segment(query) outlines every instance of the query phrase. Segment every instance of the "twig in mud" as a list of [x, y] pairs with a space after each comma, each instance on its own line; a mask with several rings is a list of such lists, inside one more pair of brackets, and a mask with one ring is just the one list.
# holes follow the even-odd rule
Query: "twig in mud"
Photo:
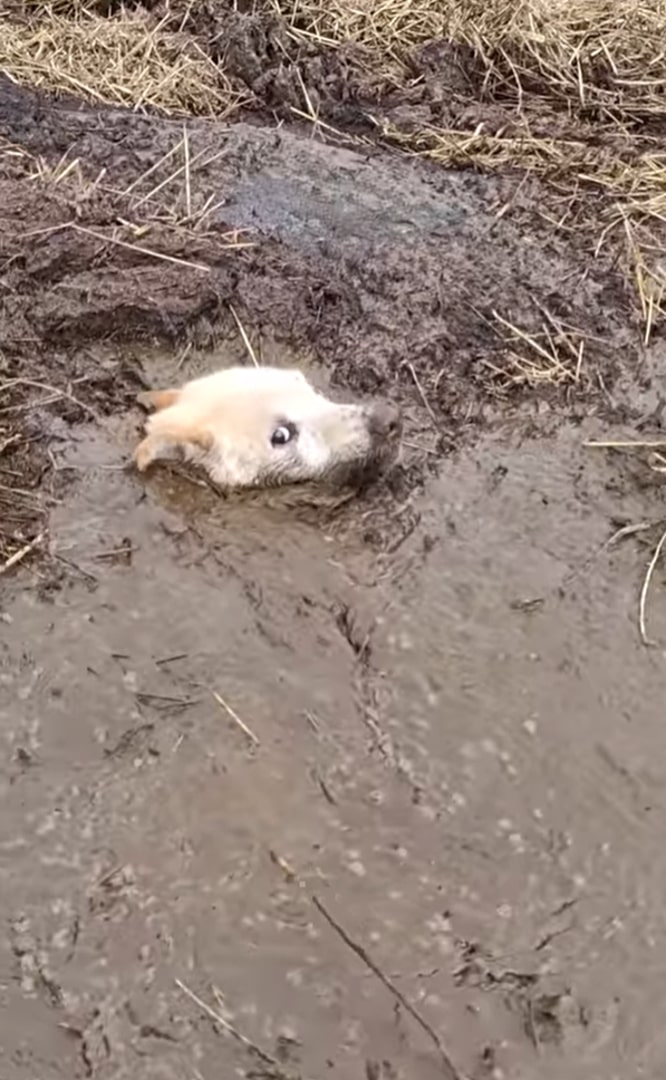
[[129, 185], [122, 193], [125, 196], [129, 196], [131, 192], [150, 176], [154, 173], [173, 156], [175, 155], [182, 145], [182, 139], [176, 144], [151, 166], [133, 181]]
[[[136, 200], [131, 206], [134, 211], [143, 204], [154, 200], [155, 196], [174, 181], [186, 171], [186, 164], [179, 166], [165, 178], [154, 186], [150, 191]], [[199, 165], [199, 171], [208, 167], [226, 154], [228, 149], [223, 149], [206, 157], [210, 149], [206, 147], [189, 157], [187, 167], [191, 176], [195, 165]], [[178, 149], [184, 144], [182, 139], [177, 148]], [[224, 205], [224, 199], [216, 205]], [[210, 201], [215, 196], [210, 196]], [[195, 217], [201, 215], [189, 215]]]
[[642, 643], [646, 646], [656, 647], [658, 643], [648, 638], [646, 626], [646, 604], [651, 581], [654, 571], [662, 551], [666, 542], [666, 529], [662, 534], [651, 559], [647, 569], [641, 590], [639, 604], [639, 627]]
[[79, 574], [83, 579], [96, 586], [99, 582], [98, 577], [92, 573], [86, 570], [74, 561], [58, 553], [55, 553], [54, 558]]
[[76, 231], [89, 236], [103, 243], [108, 243], [158, 259], [206, 273], [210, 273], [210, 267], [202, 264], [196, 263], [160, 252], [106, 235], [77, 224], [71, 222], [70, 227]]
[[318, 720], [314, 713], [309, 710], [303, 710], [303, 715], [316, 735], [319, 736], [320, 732], [320, 729]]
[[147, 707], [151, 707], [158, 711], [175, 710], [183, 710], [197, 704], [200, 699], [196, 698], [182, 698], [154, 693], [138, 691], [135, 695], [137, 702]]
[[235, 321], [244, 344], [250, 358], [255, 367], [260, 366], [256, 357], [253, 347], [241, 321], [233, 306], [229, 303], [229, 309]]
[[238, 715], [218, 693], [213, 690], [213, 697], [217, 702], [227, 713], [231, 718], [241, 729], [256, 747], [260, 746], [260, 740]]
[[437, 450], [427, 447], [421, 445], [412, 441], [403, 439], [402, 441], [402, 445], [408, 448], [416, 450], [424, 454], [439, 457]]
[[38, 536], [10, 556], [0, 567], [0, 576], [5, 573], [25, 559], [42, 541], [47, 533], [41, 532]]
[[[203, 150], [191, 158], [188, 156], [186, 164], [180, 165], [170, 174], [151, 188], [149, 192], [139, 197], [132, 205], [133, 210], [135, 210], [144, 203], [150, 201], [161, 191], [171, 183], [185, 171], [186, 167], [191, 169], [195, 162], [205, 154], [207, 150]], [[184, 144], [184, 140], [181, 140], [173, 150], [179, 150]], [[156, 168], [164, 161], [166, 161], [166, 157], [156, 164]], [[149, 175], [147, 172], [143, 177], [138, 180], [136, 184]], [[130, 191], [132, 187], [137, 185], [132, 185], [126, 190]]]
[[652, 528], [654, 523], [648, 522], [639, 522], [625, 525], [619, 528], [595, 550], [595, 552], [583, 561], [582, 565], [570, 571], [564, 578], [564, 584], [568, 585], [571, 582], [581, 577], [584, 572], [592, 566], [601, 553], [608, 551], [622, 540]]
[[567, 330], [581, 339], [588, 336], [582, 331], [576, 327], [557, 319], [544, 305], [535, 300], [536, 305], [544, 316], [562, 343], [568, 350], [574, 359], [578, 359], [579, 351], [569, 337], [567, 333]]
[[536, 339], [523, 330], [502, 317], [499, 313], [493, 310], [492, 314], [494, 319], [502, 326], [509, 330], [515, 337], [521, 340], [530, 346], [547, 361], [552, 363], [553, 357]]
[[[193, 229], [196, 231], [200, 231], [206, 218], [226, 205], [226, 199], [219, 200], [215, 203], [213, 195], [210, 195], [201, 210], [194, 218]], [[236, 232], [247, 231], [249, 230], [236, 230]], [[255, 245], [246, 245], [250, 247]]]
[[583, 443], [584, 448], [621, 449], [662, 449], [666, 448], [666, 439], [658, 439], [656, 440], [588, 440]]
[[662, 474], [666, 472], [666, 456], [658, 451], [653, 451], [649, 456], [649, 466], [652, 471]]
[[308, 112], [308, 116], [316, 127], [318, 121], [318, 117], [311, 100], [301, 72], [300, 67], [296, 66], [296, 73], [307, 108]]
[[74, 225], [74, 221], [70, 220], [57, 225], [41, 228], [29, 230], [14, 234], [14, 239], [22, 240], [38, 236], [53, 234], [71, 227]]
[[185, 194], [186, 212], [188, 219], [191, 217], [192, 210], [191, 189], [190, 162], [189, 143], [189, 139], [186, 125], [184, 125], [183, 132], [183, 149], [185, 172]]
[[260, 1047], [240, 1031], [218, 1012], [209, 1005], [178, 978], [175, 978], [175, 985], [212, 1020], [241, 1044], [246, 1049], [254, 1054], [274, 1071], [274, 1076], [284, 1080], [289, 1080], [290, 1074], [285, 1072], [280, 1062], [274, 1057]]
[[177, 361], [175, 370], [178, 372], [180, 371], [184, 363], [192, 348], [192, 341], [189, 341], [185, 346], [181, 352], [179, 356]]
[[320, 128], [338, 138], [344, 143], [348, 145], [369, 147], [373, 145], [370, 140], [363, 136], [359, 136], [351, 133], [340, 130], [327, 123], [315, 115], [304, 111], [293, 106], [289, 106], [289, 111], [294, 115], [312, 124], [316, 130]]
[[[19, 488], [13, 485], [0, 484], [0, 491], [5, 492], [13, 496], [19, 496], [27, 501], [34, 500], [32, 501], [39, 502], [39, 496], [36, 491]], [[17, 473], [11, 473], [8, 475], [21, 475]], [[7, 473], [3, 469], [3, 475], [7, 475]]]
[[610, 537], [604, 544], [604, 548], [608, 549], [621, 540], [651, 528], [651, 522], [641, 522], [639, 523], [626, 525], [620, 528], [614, 533]]
[[126, 556], [129, 559], [135, 550], [129, 542], [128, 544], [121, 544], [120, 546], [102, 551], [94, 554], [93, 559], [100, 560], [112, 559], [122, 555]]
[[[50, 396], [39, 401], [29, 402], [0, 409], [0, 413], [19, 412], [42, 405], [49, 404], [57, 400], [64, 398], [96, 420], [98, 419], [97, 413], [87, 405], [78, 399], [69, 391], [35, 380], [21, 377], [17, 377], [0, 384], [0, 390], [5, 391], [20, 385], [46, 391]], [[86, 381], [87, 375], [80, 379], [74, 381], [76, 382]]]
[[582, 369], [584, 348], [585, 343], [583, 339], [579, 343], [577, 359], [576, 363], [576, 367], [574, 375], [574, 380], [577, 384], [580, 378], [580, 374]]
[[[506, 345], [515, 345], [516, 341], [520, 341], [533, 351], [536, 357], [524, 356], [512, 351], [508, 353], [509, 369], [500, 369], [487, 361], [485, 365], [499, 375], [519, 381], [538, 382], [561, 382], [565, 380], [578, 381], [582, 365], [584, 346], [582, 340], [576, 345], [565, 332], [563, 324], [559, 322], [541, 305], [537, 305], [558, 337], [554, 341], [549, 326], [544, 323], [541, 336], [546, 338], [547, 348], [536, 337], [505, 319], [496, 310], [492, 311], [493, 319], [504, 329], [509, 331], [510, 337], [504, 341]], [[560, 358], [559, 344], [563, 345], [576, 363], [574, 371]]]
[[295, 871], [283, 857], [273, 849], [269, 849], [269, 855], [272, 861], [283, 873], [287, 882], [292, 883], [297, 880], [297, 875]]
[[9, 436], [0, 443], [0, 456], [9, 448], [20, 442], [23, 436], [19, 431], [19, 433], [15, 433]]
[[451, 1060], [441, 1040], [433, 1028], [373, 960], [362, 945], [352, 939], [342, 925], [333, 917], [320, 899], [314, 893], [311, 898], [314, 905], [322, 916], [341, 939], [373, 973], [391, 994], [394, 998], [424, 1031], [435, 1046], [443, 1064], [446, 1080], [465, 1080]]
[[412, 363], [408, 362], [406, 365], [410, 373], [418, 392], [424, 406], [436, 430], [439, 432], [439, 424], [422, 387]]
[[312, 773], [313, 780], [315, 781], [325, 799], [331, 806], [338, 806], [338, 800], [331, 790], [328, 784], [315, 768]]
[[187, 653], [179, 653], [171, 655], [155, 660], [156, 666], [165, 665], [187, 658], [190, 655]]

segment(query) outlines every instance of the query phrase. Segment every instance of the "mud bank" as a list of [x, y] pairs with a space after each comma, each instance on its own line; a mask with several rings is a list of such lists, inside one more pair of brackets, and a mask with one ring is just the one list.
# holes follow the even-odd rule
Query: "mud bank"
[[[421, 405], [413, 379], [416, 374], [437, 417], [457, 427], [483, 418], [483, 407], [505, 397], [575, 399], [574, 412], [621, 405], [608, 396], [619, 373], [638, 371], [633, 318], [623, 281], [602, 258], [594, 265], [572, 240], [557, 236], [535, 209], [548, 203], [549, 194], [534, 181], [449, 173], [377, 148], [346, 149], [289, 130], [191, 121], [188, 125], [191, 180], [189, 225], [183, 209], [183, 170], [179, 160], [160, 161], [182, 141], [182, 125], [152, 117], [52, 103], [4, 82], [0, 86], [0, 136], [40, 159], [43, 176], [66, 156], [76, 198], [65, 181], [44, 190], [32, 159], [15, 154], [4, 157], [9, 174], [3, 184], [4, 251], [12, 328], [5, 336], [16, 349], [21, 342], [17, 324], [44, 349], [71, 348], [102, 339], [178, 338], [199, 324], [202, 336], [221, 323], [231, 329], [227, 304], [232, 301], [254, 332], [280, 336], [324, 362], [337, 384], [356, 390], [389, 392]], [[533, 378], [507, 360], [507, 340], [539, 368], [537, 355], [505, 323], [541, 337], [549, 316], [562, 322], [561, 360]], [[577, 374], [563, 354], [584, 339], [584, 361]]]

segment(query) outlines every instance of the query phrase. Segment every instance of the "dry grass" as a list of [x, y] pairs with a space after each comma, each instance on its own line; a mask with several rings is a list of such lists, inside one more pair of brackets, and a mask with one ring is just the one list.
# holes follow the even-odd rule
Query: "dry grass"
[[463, 0], [266, 0], [266, 5], [286, 21], [293, 36], [335, 47], [353, 42], [378, 59], [408, 67], [411, 52], [437, 37], [470, 48], [478, 59], [486, 92], [496, 94], [499, 89], [521, 103], [526, 93], [597, 109], [616, 120], [664, 114], [663, 98], [666, 61], [663, 44], [666, 39], [666, 2], [660, 0]]
[[218, 67], [189, 36], [169, 32], [159, 25], [151, 27], [143, 17], [122, 11], [112, 18], [104, 18], [81, 7], [68, 14], [60, 14], [52, 8], [17, 20], [0, 17], [0, 70], [15, 82], [49, 91], [66, 91], [97, 104], [103, 103], [139, 109], [147, 107], [171, 114], [225, 117], [239, 104], [239, 97]]
[[[623, 240], [626, 270], [638, 292], [647, 342], [657, 319], [666, 315], [663, 302], [666, 291], [666, 157], [649, 131], [659, 132], [666, 123], [666, 0], [417, 0], [266, 0], [267, 5], [286, 22], [293, 39], [334, 49], [353, 42], [376, 78], [381, 72], [388, 84], [414, 85], [421, 79], [412, 62], [419, 49], [431, 40], [444, 39], [458, 48], [458, 58], [469, 79], [471, 96], [479, 102], [500, 103], [510, 121], [510, 131], [487, 132], [482, 123], [472, 130], [437, 129], [406, 130], [378, 121], [385, 139], [407, 152], [425, 156], [447, 167], [493, 171], [511, 169], [533, 172], [574, 196], [576, 227], [587, 229], [587, 239], [597, 255], [609, 240]], [[534, 136], [548, 114], [562, 118], [570, 131], [580, 125], [581, 139]], [[597, 197], [596, 205], [588, 198], [592, 191]]]
[[[353, 0], [257, 0], [255, 8], [278, 16], [293, 39], [334, 49], [352, 43], [365, 52], [374, 69], [403, 80], [413, 77], [411, 58], [418, 47], [441, 38], [471, 51], [483, 96], [523, 105], [528, 98], [586, 111], [623, 128], [631, 122], [664, 117], [666, 110], [666, 0]], [[79, 0], [63, 3], [14, 5], [25, 13], [22, 19], [1, 21], [0, 60], [9, 73], [20, 79], [20, 68], [33, 84], [84, 93], [92, 99], [132, 105], [151, 104], [169, 111], [219, 114], [233, 95], [223, 75], [187, 35], [166, 32], [171, 4], [164, 4], [168, 14], [156, 25], [122, 9], [109, 19], [92, 12]], [[172, 6], [191, 13], [197, 5], [176, 3]]]
[[625, 144], [622, 151], [591, 146], [583, 142], [533, 137], [527, 132], [521, 136], [488, 135], [481, 131], [468, 132], [433, 128], [405, 133], [389, 123], [380, 126], [385, 139], [407, 153], [427, 157], [448, 168], [470, 168], [480, 171], [518, 170], [535, 174], [557, 186], [558, 193], [569, 194], [566, 212], [557, 220], [551, 219], [552, 225], [559, 229], [569, 228], [584, 232], [595, 255], [599, 254], [610, 241], [621, 241], [625, 250], [624, 264], [639, 299], [644, 329], [644, 343], [648, 344], [655, 322], [666, 314], [666, 152], [634, 152]]
[[585, 335], [552, 316], [546, 309], [542, 309], [543, 318], [540, 332], [534, 334], [514, 325], [497, 312], [493, 312], [494, 328], [505, 345], [501, 365], [486, 359], [485, 364], [502, 385], [521, 384], [537, 387], [544, 384], [557, 386], [578, 385], [584, 372]]
[[14, 400], [9, 384], [2, 382], [0, 386], [0, 577], [24, 560], [40, 545], [44, 536], [45, 520], [44, 502], [39, 491], [40, 469], [32, 453], [28, 438], [13, 408]]

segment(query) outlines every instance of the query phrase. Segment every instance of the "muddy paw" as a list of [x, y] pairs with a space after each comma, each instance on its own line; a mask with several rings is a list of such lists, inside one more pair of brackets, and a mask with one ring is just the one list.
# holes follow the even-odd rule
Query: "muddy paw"
[[134, 462], [139, 472], [145, 472], [155, 458], [155, 453], [154, 448], [149, 439], [144, 439], [135, 450], [134, 455]]
[[160, 411], [170, 407], [177, 402], [180, 392], [178, 389], [168, 389], [166, 390], [151, 390], [143, 391], [137, 394], [136, 399], [137, 403], [147, 411], [155, 410]]

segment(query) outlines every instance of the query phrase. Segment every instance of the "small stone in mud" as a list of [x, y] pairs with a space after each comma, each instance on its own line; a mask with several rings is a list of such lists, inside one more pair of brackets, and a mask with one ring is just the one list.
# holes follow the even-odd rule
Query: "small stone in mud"
[[348, 869], [354, 874], [359, 877], [364, 877], [366, 874], [366, 869], [363, 863], [359, 860], [355, 860], [348, 864]]
[[545, 601], [543, 597], [533, 597], [535, 598], [516, 599], [510, 602], [510, 606], [511, 610], [529, 613], [537, 611], [543, 608]]

